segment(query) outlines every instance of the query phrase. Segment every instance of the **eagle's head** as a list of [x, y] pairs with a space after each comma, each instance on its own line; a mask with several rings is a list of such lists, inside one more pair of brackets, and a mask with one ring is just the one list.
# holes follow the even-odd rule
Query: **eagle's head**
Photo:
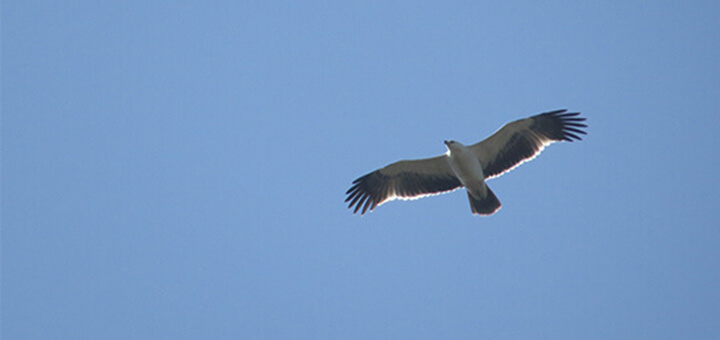
[[453, 140], [445, 140], [444, 143], [448, 151], [448, 152], [452, 152], [461, 148], [462, 148], [466, 147], [461, 143]]

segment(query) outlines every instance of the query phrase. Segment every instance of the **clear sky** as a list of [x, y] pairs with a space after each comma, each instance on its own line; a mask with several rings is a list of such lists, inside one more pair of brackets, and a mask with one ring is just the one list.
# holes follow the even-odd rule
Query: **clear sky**
[[[720, 150], [720, 4], [716, 1], [366, 1], [7, 1], [2, 2], [2, 339], [718, 339], [720, 332]], [[558, 108], [581, 111], [590, 125], [584, 142], [552, 144], [539, 158], [489, 182], [504, 207], [492, 217], [473, 217], [464, 191], [408, 202], [389, 202], [363, 218], [347, 211], [343, 195], [353, 179], [396, 160], [434, 156], [445, 152], [445, 138], [473, 144], [511, 120]]]

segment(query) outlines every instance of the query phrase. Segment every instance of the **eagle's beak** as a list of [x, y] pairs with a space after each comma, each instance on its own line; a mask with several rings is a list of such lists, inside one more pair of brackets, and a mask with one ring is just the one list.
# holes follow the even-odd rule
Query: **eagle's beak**
[[448, 140], [444, 140], [443, 142], [446, 146], [447, 144], [448, 146], [449, 142]]

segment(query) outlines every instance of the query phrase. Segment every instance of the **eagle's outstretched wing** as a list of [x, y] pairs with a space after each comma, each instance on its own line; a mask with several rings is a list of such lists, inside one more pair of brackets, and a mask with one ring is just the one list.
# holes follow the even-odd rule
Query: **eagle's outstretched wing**
[[461, 184], [454, 174], [445, 155], [432, 158], [401, 161], [394, 163], [358, 178], [353, 182], [353, 186], [347, 190], [345, 202], [349, 202], [348, 208], [355, 206], [354, 213], [360, 211], [363, 215], [367, 210], [371, 211], [379, 205], [387, 201], [397, 199], [413, 199], [449, 191], [459, 188]]
[[557, 141], [568, 141], [581, 140], [579, 134], [587, 134], [583, 129], [588, 125], [581, 123], [587, 119], [579, 117], [579, 112], [567, 113], [567, 110], [557, 110], [540, 114], [506, 124], [502, 128], [486, 139], [469, 147], [480, 161], [486, 179], [496, 177], [537, 156], [547, 145]]

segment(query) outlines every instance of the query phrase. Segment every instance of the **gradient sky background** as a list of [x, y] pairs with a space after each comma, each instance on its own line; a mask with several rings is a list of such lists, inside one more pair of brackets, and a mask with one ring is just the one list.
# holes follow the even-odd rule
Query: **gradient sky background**
[[[550, 1], [546, 2], [414, 1], [55, 1], [22, 0], [2, 3], [2, 339], [639, 339], [716, 339], [720, 331], [720, 166], [718, 162], [720, 139], [720, 4], [716, 1]], [[559, 107], [582, 112], [590, 126], [584, 142], [553, 144], [540, 157], [489, 183], [504, 205], [494, 217], [473, 217], [463, 191], [411, 202], [391, 202], [363, 217], [351, 215], [342, 199], [354, 178], [399, 159], [430, 157], [445, 152], [443, 139], [472, 143], [486, 137], [506, 122]]]

